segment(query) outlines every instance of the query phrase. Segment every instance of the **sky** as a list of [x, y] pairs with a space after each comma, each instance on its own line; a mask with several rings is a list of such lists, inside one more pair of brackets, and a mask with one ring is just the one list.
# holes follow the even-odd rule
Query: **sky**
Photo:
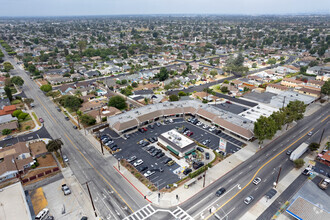
[[0, 16], [67, 16], [90, 15], [103, 15], [152, 14], [247, 14], [251, 15], [270, 14], [288, 14], [315, 13], [330, 14], [330, 0], [0, 0]]

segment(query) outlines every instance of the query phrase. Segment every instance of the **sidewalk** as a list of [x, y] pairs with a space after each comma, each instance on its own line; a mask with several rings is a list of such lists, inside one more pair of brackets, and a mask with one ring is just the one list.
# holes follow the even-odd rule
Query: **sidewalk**
[[[94, 212], [92, 208], [92, 206], [90, 202], [89, 203], [90, 199], [86, 192], [83, 188], [82, 186], [76, 178], [69, 167], [67, 167], [61, 169], [63, 175], [66, 182], [71, 189], [73, 195], [78, 203], [81, 210], [80, 210], [83, 214], [85, 216], [89, 218], [87, 219], [99, 219], [101, 218], [95, 217]], [[97, 213], [99, 213], [98, 210]]]

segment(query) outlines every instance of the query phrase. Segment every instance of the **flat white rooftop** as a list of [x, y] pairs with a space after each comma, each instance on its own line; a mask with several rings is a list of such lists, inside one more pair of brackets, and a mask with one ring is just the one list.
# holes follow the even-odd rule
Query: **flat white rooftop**
[[0, 189], [0, 219], [8, 220], [17, 219], [23, 219], [32, 220], [31, 216], [30, 211], [27, 204], [24, 191], [22, 186], [20, 182], [11, 185], [7, 187]]
[[174, 143], [179, 147], [182, 149], [183, 148], [195, 142], [192, 141], [192, 140], [179, 133], [176, 129], [172, 129], [172, 130], [162, 133], [162, 136], [166, 138], [170, 141]]

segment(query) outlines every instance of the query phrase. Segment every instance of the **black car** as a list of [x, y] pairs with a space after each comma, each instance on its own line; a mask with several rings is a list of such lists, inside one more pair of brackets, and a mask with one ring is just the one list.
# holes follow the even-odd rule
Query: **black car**
[[221, 188], [216, 192], [216, 196], [219, 197], [227, 190], [225, 188]]
[[201, 147], [197, 147], [196, 149], [201, 152], [203, 153], [204, 151], [205, 150]]
[[159, 158], [163, 157], [165, 154], [166, 153], [162, 152], [160, 153], [155, 157]]
[[150, 146], [147, 150], [149, 152], [155, 150], [155, 147], [154, 146]]
[[292, 151], [293, 150], [289, 150], [285, 153], [288, 155], [291, 155]]
[[65, 120], [69, 121], [70, 120], [68, 116], [65, 116]]
[[113, 149], [118, 147], [117, 144], [113, 144], [115, 145], [110, 146], [111, 150], [113, 150]]
[[154, 168], [153, 171], [163, 172], [164, 171], [163, 168], [159, 167], [160, 168]]
[[207, 151], [205, 154], [206, 161], [207, 160], [211, 159], [210, 158], [210, 155]]
[[150, 155], [154, 157], [158, 154], [161, 153], [161, 150], [157, 149]]
[[165, 164], [166, 164], [172, 160], [171, 158], [167, 158], [162, 162]]
[[142, 145], [142, 147], [148, 146], [150, 143], [148, 142], [144, 142]]
[[124, 138], [129, 139], [130, 136], [128, 134], [124, 134]]
[[141, 172], [142, 172], [148, 169], [148, 166], [143, 166], [138, 169], [140, 173]]
[[144, 129], [140, 128], [137, 130], [142, 133], [144, 133]]
[[151, 137], [156, 141], [154, 142], [158, 141], [158, 139], [155, 135], [155, 137]]
[[147, 126], [149, 127], [147, 128], [154, 129], [154, 125], [152, 124], [151, 124]]
[[309, 176], [310, 174], [310, 170], [309, 169], [305, 169], [302, 173], [304, 175]]
[[156, 142], [152, 139], [154, 138], [149, 137], [151, 138], [147, 138], [148, 141], [152, 143]]
[[188, 168], [186, 168], [183, 172], [184, 175], [187, 175], [192, 172], [192, 169]]
[[203, 166], [204, 166], [204, 163], [202, 162], [195, 162], [194, 164], [193, 162], [193, 167], [194, 169], [198, 169]]
[[216, 134], [218, 135], [223, 131], [220, 130], [216, 130]]

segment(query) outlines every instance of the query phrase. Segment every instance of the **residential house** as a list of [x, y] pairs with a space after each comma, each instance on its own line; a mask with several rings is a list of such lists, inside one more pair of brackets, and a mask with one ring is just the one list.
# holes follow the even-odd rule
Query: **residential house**
[[320, 80], [325, 82], [329, 80], [330, 78], [330, 74], [325, 74], [323, 75], [318, 75], [316, 76], [316, 80]]
[[2, 130], [7, 129], [9, 129], [13, 132], [18, 130], [19, 126], [18, 122], [16, 121], [11, 121], [13, 122], [3, 123], [5, 124], [0, 124], [0, 135], [2, 131]]
[[306, 72], [308, 74], [319, 75], [330, 74], [330, 66], [312, 66], [314, 67], [309, 67]]
[[80, 109], [81, 112], [85, 113], [89, 111], [101, 108], [103, 105], [104, 107], [104, 103], [100, 101], [96, 100], [92, 100], [94, 101], [90, 101], [82, 103], [82, 107]]
[[1, 109], [0, 110], [0, 116], [3, 115], [11, 114], [16, 110], [16, 106], [14, 105], [8, 105], [10, 106], [5, 106]]
[[89, 78], [92, 77], [100, 76], [100, 75], [99, 71], [93, 70], [89, 71], [88, 71], [84, 73], [84, 76]]
[[7, 181], [5, 180], [11, 179], [17, 176], [18, 173], [22, 174], [23, 173], [35, 163], [34, 159], [31, 156], [30, 151], [27, 146], [25, 142], [19, 142], [14, 145], [0, 149], [0, 182]]
[[90, 111], [85, 114], [87, 114], [91, 116], [96, 119], [97, 124], [98, 123], [102, 122], [102, 118], [111, 116], [116, 115], [121, 113], [122, 112], [118, 109], [114, 107], [103, 106], [100, 110], [96, 109]]
[[289, 89], [288, 87], [277, 84], [268, 84], [266, 88], [266, 92], [275, 93], [275, 94], [279, 94], [283, 92], [288, 90]]
[[10, 100], [7, 98], [1, 98], [0, 101], [0, 109], [2, 109], [6, 106], [7, 106], [11, 105]]
[[4, 115], [0, 116], [0, 125], [9, 123], [10, 122], [19, 120], [17, 118], [12, 116], [11, 114], [6, 114], [8, 115]]
[[286, 86], [292, 88], [301, 87], [303, 86], [303, 82], [295, 79], [289, 78], [283, 78], [281, 82], [281, 85]]

